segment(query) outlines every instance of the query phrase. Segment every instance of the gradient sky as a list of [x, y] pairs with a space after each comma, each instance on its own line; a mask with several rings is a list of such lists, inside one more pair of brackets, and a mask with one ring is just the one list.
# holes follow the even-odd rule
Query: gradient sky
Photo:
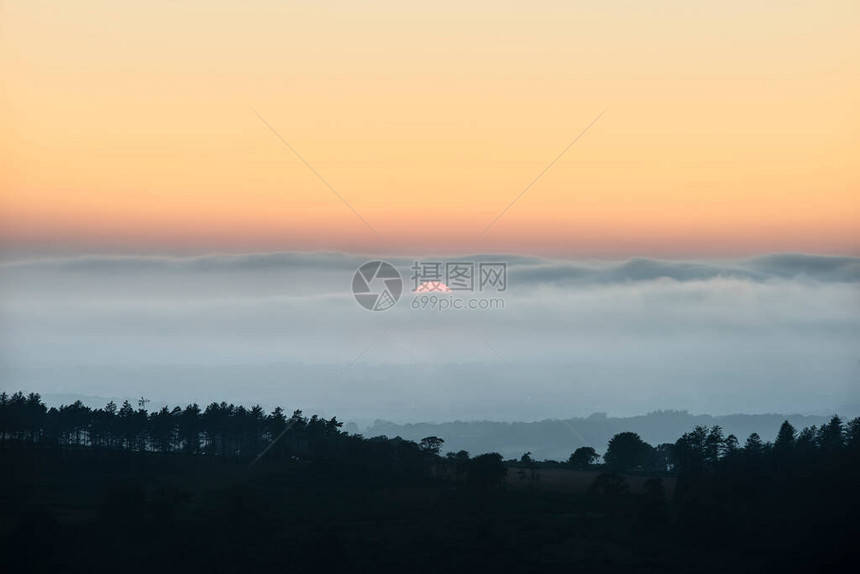
[[[703, 4], [680, 1], [595, 3], [539, 1], [398, 2], [176, 1], [80, 1], [2, 0], [0, 50], [4, 88], [0, 97], [0, 241], [12, 251], [187, 252], [319, 249], [410, 253], [480, 251], [528, 252], [549, 255], [728, 255], [780, 251], [857, 254], [860, 58], [858, 3], [849, 0], [805, 3], [731, 1]], [[607, 112], [475, 246], [471, 241], [604, 108]], [[259, 119], [254, 108], [387, 240], [384, 246]]]

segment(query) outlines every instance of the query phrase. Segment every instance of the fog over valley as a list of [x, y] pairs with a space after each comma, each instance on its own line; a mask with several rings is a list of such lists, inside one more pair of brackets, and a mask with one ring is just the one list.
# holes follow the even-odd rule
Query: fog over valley
[[480, 255], [458, 258], [467, 261], [507, 261], [508, 283], [503, 310], [413, 310], [410, 275], [413, 261], [432, 258], [388, 258], [404, 278], [404, 294], [394, 309], [370, 313], [356, 304], [350, 289], [353, 272], [369, 258], [335, 253], [273, 253], [190, 257], [93, 256], [24, 259], [7, 256], [2, 266], [0, 382], [4, 391], [33, 390], [49, 397], [149, 398], [153, 405], [223, 400], [323, 413], [368, 428], [377, 419], [401, 423], [466, 420], [527, 421], [588, 416], [595, 412], [628, 417], [664, 408], [716, 415], [739, 413], [827, 414], [859, 404], [860, 258], [783, 254], [733, 260], [553, 260], [524, 256]]

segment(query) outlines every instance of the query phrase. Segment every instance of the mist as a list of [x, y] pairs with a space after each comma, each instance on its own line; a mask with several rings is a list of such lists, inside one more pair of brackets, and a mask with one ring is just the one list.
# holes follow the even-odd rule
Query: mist
[[350, 290], [353, 272], [370, 257], [332, 253], [276, 253], [190, 257], [89, 256], [16, 260], [9, 257], [0, 266], [1, 389], [39, 391], [46, 397], [90, 396], [93, 400], [146, 397], [156, 404], [220, 401], [298, 408], [368, 425], [378, 418], [400, 423], [463, 420], [529, 421], [586, 416], [596, 411], [626, 417], [660, 409], [682, 409], [697, 413], [832, 413], [860, 403], [858, 364], [860, 341], [860, 258], [784, 254], [736, 260], [661, 261], [646, 259], [619, 261], [556, 260], [495, 254], [459, 258], [471, 261], [505, 261], [508, 265], [508, 290], [499, 294], [505, 309], [435, 311], [411, 308], [410, 258], [388, 258], [404, 277], [404, 294], [394, 309], [372, 313], [357, 305]]

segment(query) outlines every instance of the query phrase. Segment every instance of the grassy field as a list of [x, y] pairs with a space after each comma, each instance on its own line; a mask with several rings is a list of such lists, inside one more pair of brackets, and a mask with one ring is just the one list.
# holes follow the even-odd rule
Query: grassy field
[[132, 572], [189, 571], [234, 572], [288, 566], [295, 572], [344, 571], [403, 571], [405, 563], [410, 572], [467, 571], [543, 572], [547, 568], [577, 565], [591, 572], [642, 571], [681, 572], [682, 558], [667, 534], [672, 525], [664, 520], [655, 528], [643, 528], [649, 519], [636, 496], [626, 497], [622, 504], [608, 506], [583, 494], [598, 473], [545, 468], [534, 491], [511, 469], [508, 488], [476, 490], [450, 482], [427, 479], [394, 481], [341, 467], [334, 471], [302, 466], [259, 465], [180, 456], [8, 451], [0, 453], [0, 559], [19, 566], [8, 571], [24, 571], [24, 565], [95, 572], [108, 571], [129, 556], [144, 557]]
[[[534, 482], [534, 487], [541, 490], [564, 492], [583, 494], [602, 471], [596, 470], [577, 470], [561, 468], [540, 468], [535, 470], [536, 478]], [[510, 468], [506, 480], [506, 486], [510, 488], [531, 488], [532, 483], [530, 471], [524, 468]], [[642, 493], [642, 486], [649, 476], [633, 475], [623, 475], [627, 482], [631, 493]], [[674, 491], [675, 483], [675, 477], [662, 477], [664, 489], [667, 497], [671, 498]]]

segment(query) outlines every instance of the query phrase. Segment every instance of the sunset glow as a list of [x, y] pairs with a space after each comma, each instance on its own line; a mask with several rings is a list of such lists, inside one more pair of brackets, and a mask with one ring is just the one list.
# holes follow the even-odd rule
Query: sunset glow
[[[833, 2], [828, 9], [771, 3], [757, 7], [733, 1], [713, 11], [680, 2], [593, 8], [551, 3], [437, 3], [408, 6], [384, 1], [338, 8], [257, 0], [237, 8], [225, 3], [87, 1], [63, 4], [10, 0], [3, 3], [2, 61], [5, 87], [2, 101], [0, 239], [9, 250], [49, 250], [194, 252], [314, 249], [414, 253], [485, 251], [596, 255], [748, 254], [775, 250], [857, 254], [859, 41], [855, 2]], [[473, 239], [606, 107], [609, 111], [476, 243]], [[252, 107], [385, 239], [381, 242], [254, 114]]]

